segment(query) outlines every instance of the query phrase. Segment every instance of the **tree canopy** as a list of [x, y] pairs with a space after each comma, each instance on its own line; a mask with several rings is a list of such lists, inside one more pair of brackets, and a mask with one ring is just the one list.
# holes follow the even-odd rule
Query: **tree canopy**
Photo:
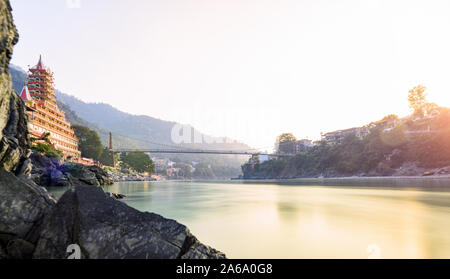
[[291, 133], [284, 133], [279, 136], [278, 135], [277, 141], [280, 143], [294, 141], [296, 141], [296, 137]]
[[91, 130], [87, 127], [80, 125], [73, 125], [72, 128], [79, 141], [79, 147], [82, 156], [87, 158], [91, 158], [97, 161], [99, 161], [104, 148], [96, 131]]
[[415, 115], [418, 116], [423, 116], [424, 114], [424, 106], [426, 102], [426, 99], [427, 93], [425, 93], [426, 87], [421, 85], [417, 85], [409, 91], [408, 99], [410, 108], [413, 109]]
[[116, 161], [117, 161], [115, 157], [117, 156], [110, 150], [106, 147], [104, 147], [100, 157], [99, 160], [99, 161], [102, 165], [114, 167]]
[[43, 154], [48, 157], [52, 157], [54, 158], [61, 159], [63, 155], [63, 152], [54, 148], [50, 143], [44, 143], [38, 142], [32, 145], [32, 151], [38, 153]]
[[155, 166], [149, 155], [143, 152], [129, 152], [125, 153], [122, 153], [120, 157], [121, 157], [121, 161], [129, 166], [133, 169], [139, 172], [143, 172], [154, 173], [155, 171]]
[[276, 144], [276, 149], [277, 153], [286, 154], [292, 153], [294, 150], [294, 142], [297, 140], [295, 136], [291, 133], [284, 133], [277, 137]]

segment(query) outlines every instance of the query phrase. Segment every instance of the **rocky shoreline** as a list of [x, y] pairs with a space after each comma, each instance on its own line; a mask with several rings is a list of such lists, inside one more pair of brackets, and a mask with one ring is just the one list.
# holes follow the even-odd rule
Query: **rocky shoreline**
[[275, 181], [289, 181], [296, 182], [294, 181], [303, 182], [332, 181], [340, 181], [363, 180], [372, 181], [378, 180], [380, 181], [385, 180], [398, 180], [396, 179], [405, 180], [421, 180], [419, 181], [428, 180], [450, 180], [450, 175], [432, 175], [430, 176], [351, 176], [329, 177], [314, 177], [280, 178], [235, 178], [232, 180], [251, 181], [268, 181], [266, 182]]
[[240, 177], [236, 178], [232, 178], [232, 180], [253, 181], [251, 180], [258, 181], [262, 181], [260, 180], [269, 181], [281, 180], [294, 181], [298, 181], [315, 180], [313, 181], [322, 180], [338, 180], [361, 179], [369, 179], [367, 180], [374, 179], [414, 179], [418, 180], [429, 179], [450, 179], [450, 174], [431, 174], [429, 175], [408, 175], [400, 176], [396, 175], [388, 176], [332, 176], [323, 177], [325, 176], [303, 177], [250, 177], [246, 178]]
[[122, 173], [114, 172], [107, 170], [106, 169], [106, 173], [110, 179], [114, 182], [134, 181], [154, 181], [156, 180], [151, 177], [151, 175], [145, 175], [137, 173]]
[[[113, 182], [101, 168], [83, 166], [76, 164], [61, 164], [36, 154], [31, 154], [31, 142], [28, 135], [27, 120], [24, 103], [12, 89], [8, 68], [14, 46], [18, 40], [18, 34], [13, 22], [9, 0], [0, 0], [0, 73], [0, 259], [26, 259], [30, 258], [63, 259], [69, 256], [67, 251], [69, 246], [76, 245], [80, 248], [80, 257], [84, 259], [136, 259], [161, 258], [182, 259], [187, 258], [204, 259], [225, 258], [224, 254], [200, 242], [192, 235], [187, 227], [177, 222], [153, 213], [139, 211], [126, 205], [111, 194], [104, 192], [100, 186]], [[57, 186], [71, 186], [57, 202], [44, 187], [47, 183]]]
[[353, 178], [357, 179], [368, 178], [422, 178], [420, 179], [429, 178], [450, 178], [450, 166], [438, 168], [429, 169], [417, 167], [416, 163], [406, 163], [397, 169], [390, 175], [382, 175], [376, 172], [370, 173], [362, 173], [350, 175], [340, 174], [332, 172], [325, 173], [307, 176], [286, 175], [280, 176], [271, 176], [261, 172], [250, 175], [249, 172], [245, 175], [234, 179], [245, 180], [288, 180], [311, 179], [346, 179]]
[[33, 152], [30, 156], [32, 167], [30, 174], [30, 178], [38, 185], [46, 187], [53, 187], [60, 186], [65, 187], [83, 184], [99, 186], [106, 185], [112, 185], [113, 181], [106, 171], [97, 166], [86, 166], [75, 163], [68, 163], [60, 164], [58, 159], [50, 158]]
[[30, 178], [38, 185], [46, 187], [64, 187], [73, 186], [81, 184], [96, 185], [96, 186], [111, 185], [115, 182], [134, 181], [155, 181], [152, 176], [133, 172], [124, 173], [120, 172], [114, 172], [110, 170], [101, 168], [95, 165], [87, 166], [76, 163], [66, 163], [60, 164], [59, 160], [55, 158], [50, 158], [37, 153], [32, 153], [29, 158], [32, 166], [33, 166], [30, 172]]

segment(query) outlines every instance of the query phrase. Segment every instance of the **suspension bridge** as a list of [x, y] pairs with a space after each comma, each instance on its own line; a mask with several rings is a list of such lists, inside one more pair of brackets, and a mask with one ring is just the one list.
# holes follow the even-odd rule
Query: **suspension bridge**
[[[227, 155], [245, 155], [252, 156], [265, 155], [275, 157], [290, 157], [294, 155], [290, 154], [283, 154], [263, 152], [259, 151], [255, 149], [243, 150], [223, 150], [201, 149], [197, 149], [185, 147], [176, 146], [172, 146], [165, 144], [158, 144], [166, 147], [162, 148], [141, 148], [137, 149], [129, 148], [113, 148], [113, 144], [112, 133], [109, 133], [109, 150], [115, 153], [138, 152], [153, 153], [176, 154], [204, 154]], [[157, 144], [156, 142], [151, 144]], [[171, 148], [167, 148], [168, 145]]]

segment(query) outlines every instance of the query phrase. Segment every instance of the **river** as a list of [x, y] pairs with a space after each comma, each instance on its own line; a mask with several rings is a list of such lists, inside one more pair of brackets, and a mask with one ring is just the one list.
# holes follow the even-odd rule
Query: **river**
[[[106, 191], [124, 194], [128, 197], [122, 201], [141, 211], [151, 211], [185, 224], [200, 241], [224, 252], [230, 258], [450, 258], [450, 179], [337, 179], [335, 180], [287, 181], [238, 181], [204, 182], [171, 181], [153, 182], [125, 182], [106, 187]], [[50, 189], [58, 197], [64, 189]]]

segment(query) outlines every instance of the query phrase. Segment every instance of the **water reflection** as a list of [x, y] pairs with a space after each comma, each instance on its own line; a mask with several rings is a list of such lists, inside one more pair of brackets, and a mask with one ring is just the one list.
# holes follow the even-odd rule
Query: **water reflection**
[[131, 206], [143, 211], [152, 211], [186, 224], [201, 241], [223, 251], [231, 258], [368, 258], [368, 246], [373, 245], [380, 248], [380, 255], [384, 258], [450, 258], [450, 194], [447, 180], [370, 180], [358, 180], [353, 179], [349, 181], [339, 180], [287, 182], [238, 182], [133, 182], [119, 183], [107, 188], [107, 191], [122, 193], [128, 196], [124, 201]]

